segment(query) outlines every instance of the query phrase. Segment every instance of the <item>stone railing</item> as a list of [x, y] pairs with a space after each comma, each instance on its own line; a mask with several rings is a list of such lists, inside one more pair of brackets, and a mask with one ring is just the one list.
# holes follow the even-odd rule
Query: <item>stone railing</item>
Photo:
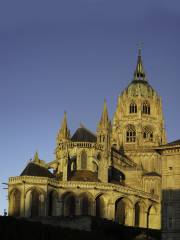
[[103, 149], [103, 146], [99, 144], [90, 142], [70, 142], [66, 143], [61, 143], [59, 146], [60, 149], [65, 149], [67, 145], [68, 148], [80, 147], [81, 148], [95, 148], [101, 150]]

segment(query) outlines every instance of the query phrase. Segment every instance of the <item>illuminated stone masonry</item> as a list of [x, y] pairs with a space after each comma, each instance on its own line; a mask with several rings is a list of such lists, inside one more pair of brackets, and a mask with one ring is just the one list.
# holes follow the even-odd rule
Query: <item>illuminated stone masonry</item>
[[[106, 101], [105, 100], [101, 118], [97, 126], [96, 135], [81, 124], [71, 137], [65, 112], [61, 127], [57, 135], [57, 142], [55, 150], [55, 160], [48, 163], [39, 159], [38, 153], [35, 154], [34, 159], [30, 161], [19, 177], [9, 177], [9, 215], [26, 217], [53, 216], [70, 217], [84, 215], [96, 216], [101, 218], [105, 218], [130, 226], [145, 227], [157, 229], [161, 229], [161, 216], [165, 210], [161, 210], [161, 201], [163, 202], [161, 191], [162, 189], [162, 179], [167, 179], [163, 172], [168, 172], [164, 165], [167, 159], [167, 151], [166, 134], [164, 126], [164, 122], [161, 99], [157, 92], [152, 88], [147, 80], [142, 61], [141, 52], [139, 49], [137, 64], [132, 81], [118, 98], [117, 107], [112, 120], [109, 119]], [[170, 151], [168, 154], [172, 159], [175, 153]], [[163, 192], [167, 186], [163, 181]], [[168, 215], [164, 217], [168, 220]]]

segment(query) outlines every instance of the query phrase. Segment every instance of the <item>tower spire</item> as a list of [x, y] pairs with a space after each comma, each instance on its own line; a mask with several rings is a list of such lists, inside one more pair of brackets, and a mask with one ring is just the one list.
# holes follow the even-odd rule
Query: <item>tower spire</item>
[[109, 121], [108, 113], [106, 99], [104, 99], [103, 111], [101, 117], [100, 124], [102, 125], [106, 125]]
[[68, 128], [67, 122], [67, 118], [66, 111], [64, 113], [64, 117], [62, 122], [61, 127], [59, 131], [57, 136], [57, 140], [58, 142], [60, 141], [69, 140], [70, 136], [70, 132]]
[[132, 80], [136, 81], [140, 80], [145, 81], [147, 81], [146, 76], [144, 69], [142, 60], [141, 51], [142, 50], [140, 46], [138, 49], [138, 56], [136, 68], [134, 74], [134, 79]]
[[107, 129], [111, 128], [111, 122], [109, 118], [108, 113], [106, 99], [104, 99], [103, 111], [101, 117], [101, 118], [98, 125], [98, 130], [100, 130], [98, 131]]

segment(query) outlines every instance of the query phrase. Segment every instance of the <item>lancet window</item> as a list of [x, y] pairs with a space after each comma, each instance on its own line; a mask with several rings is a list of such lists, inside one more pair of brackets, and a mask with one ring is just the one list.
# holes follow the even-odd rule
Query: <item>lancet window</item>
[[143, 114], [147, 114], [150, 115], [150, 105], [148, 101], [144, 101], [143, 103], [143, 107], [142, 112]]
[[129, 109], [130, 114], [135, 113], [137, 113], [137, 106], [135, 102], [131, 102]]

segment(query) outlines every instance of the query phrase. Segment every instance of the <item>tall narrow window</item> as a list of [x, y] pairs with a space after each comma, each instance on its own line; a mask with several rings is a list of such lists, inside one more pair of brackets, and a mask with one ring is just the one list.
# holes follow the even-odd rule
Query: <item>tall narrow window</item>
[[133, 113], [137, 113], [137, 106], [135, 102], [131, 102], [129, 110], [130, 114]]
[[87, 169], [87, 155], [85, 151], [84, 150], [81, 154], [81, 169]]
[[135, 142], [136, 140], [136, 134], [135, 127], [133, 125], [129, 125], [127, 128], [126, 137], [126, 141], [129, 142]]
[[144, 101], [143, 103], [143, 107], [142, 112], [143, 114], [147, 114], [150, 115], [150, 105], [148, 101]]

